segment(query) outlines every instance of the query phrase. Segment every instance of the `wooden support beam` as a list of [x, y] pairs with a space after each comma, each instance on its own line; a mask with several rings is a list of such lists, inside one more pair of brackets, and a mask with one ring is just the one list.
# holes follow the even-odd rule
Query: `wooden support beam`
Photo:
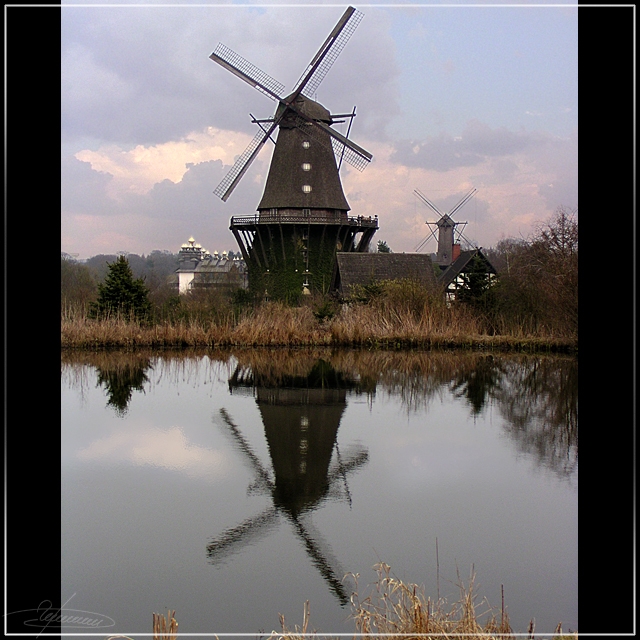
[[256, 225], [256, 235], [258, 236], [260, 247], [261, 245], [262, 255], [263, 255], [265, 268], [268, 270], [269, 268], [269, 264], [264, 245], [262, 237], [262, 235], [260, 232], [260, 225]]

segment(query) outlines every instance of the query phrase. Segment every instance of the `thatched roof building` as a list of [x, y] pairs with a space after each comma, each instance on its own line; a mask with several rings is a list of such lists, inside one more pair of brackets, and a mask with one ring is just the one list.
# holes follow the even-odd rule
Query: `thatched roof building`
[[437, 286], [433, 263], [429, 255], [420, 253], [367, 253], [337, 252], [336, 270], [333, 282], [333, 290], [338, 292], [342, 295], [349, 295], [352, 286], [365, 286], [377, 281], [408, 279], [416, 280], [433, 291]]

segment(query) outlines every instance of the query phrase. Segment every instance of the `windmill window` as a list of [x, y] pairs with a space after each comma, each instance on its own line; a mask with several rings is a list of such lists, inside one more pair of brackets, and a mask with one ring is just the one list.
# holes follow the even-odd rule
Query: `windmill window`
[[303, 141], [302, 143], [302, 147], [306, 149], [308, 149], [310, 146], [310, 142], [308, 141]]
[[312, 191], [312, 187], [309, 185], [304, 185], [303, 184], [302, 189], [304, 193], [309, 193]]
[[303, 163], [302, 166], [303, 171], [310, 171], [311, 167], [311, 164], [309, 163]]

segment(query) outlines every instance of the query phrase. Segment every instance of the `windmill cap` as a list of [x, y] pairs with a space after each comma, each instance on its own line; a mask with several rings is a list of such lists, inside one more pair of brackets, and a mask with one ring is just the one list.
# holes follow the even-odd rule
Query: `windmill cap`
[[[297, 109], [307, 116], [316, 120], [324, 121], [330, 123], [332, 120], [330, 112], [323, 105], [300, 94], [296, 98], [294, 103]], [[276, 116], [277, 118], [285, 107], [280, 103]], [[289, 101], [294, 94], [291, 94], [285, 98], [285, 101]]]

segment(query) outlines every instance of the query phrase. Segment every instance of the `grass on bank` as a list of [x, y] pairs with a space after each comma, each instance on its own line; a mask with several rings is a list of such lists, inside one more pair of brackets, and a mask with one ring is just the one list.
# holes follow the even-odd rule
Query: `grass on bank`
[[332, 304], [312, 301], [296, 308], [279, 302], [267, 302], [232, 313], [217, 312], [144, 323], [117, 314], [100, 319], [93, 319], [75, 309], [63, 309], [61, 320], [61, 347], [66, 348], [165, 348], [255, 346], [335, 346], [381, 348], [481, 348], [523, 350], [569, 350], [577, 348], [577, 337], [543, 326], [530, 327], [520, 322], [488, 324], [483, 317], [462, 305], [450, 307], [426, 299], [384, 298], [367, 303]]

